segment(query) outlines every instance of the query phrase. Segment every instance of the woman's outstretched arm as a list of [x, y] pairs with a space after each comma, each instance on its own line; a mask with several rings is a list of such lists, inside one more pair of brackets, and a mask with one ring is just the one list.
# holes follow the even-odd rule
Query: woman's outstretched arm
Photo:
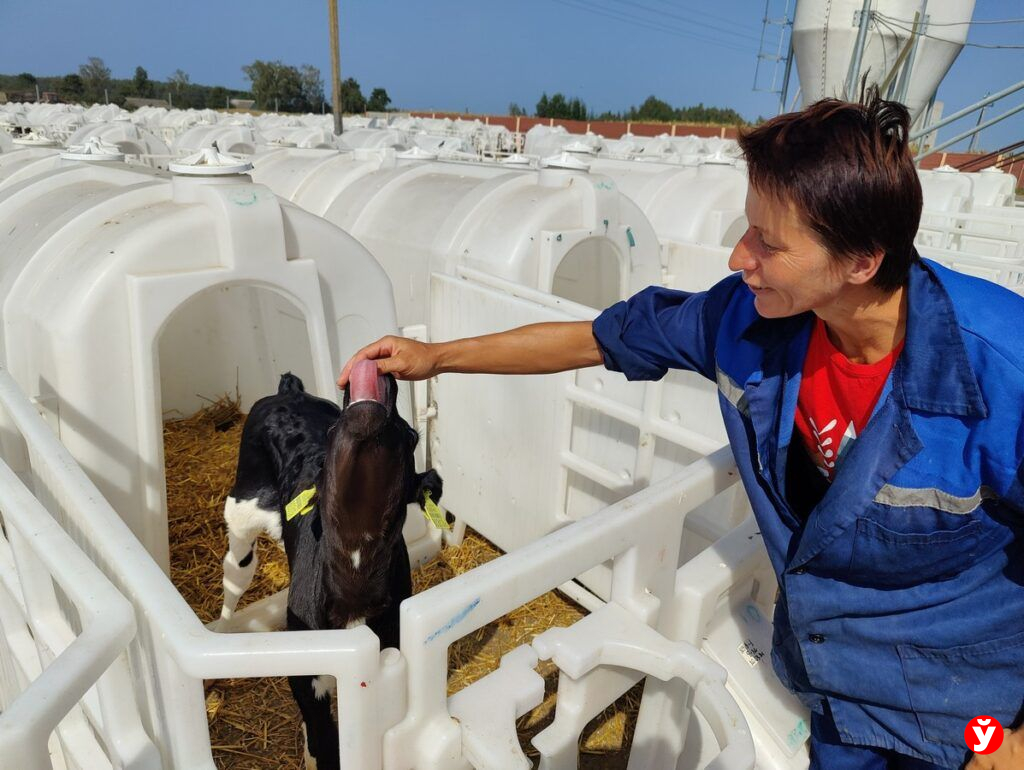
[[547, 374], [601, 364], [603, 360], [589, 321], [537, 323], [498, 333], [437, 343], [425, 343], [397, 336], [387, 336], [361, 349], [347, 362], [338, 379], [338, 386], [342, 388], [347, 384], [350, 370], [356, 361], [369, 359], [377, 361], [378, 373], [392, 373], [396, 378], [406, 380], [423, 380], [440, 373]]

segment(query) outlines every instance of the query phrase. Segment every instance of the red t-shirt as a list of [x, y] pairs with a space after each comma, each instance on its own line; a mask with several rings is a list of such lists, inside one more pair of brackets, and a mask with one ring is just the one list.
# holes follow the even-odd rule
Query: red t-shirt
[[873, 364], [854, 364], [834, 346], [828, 337], [824, 323], [819, 317], [815, 323], [804, 365], [795, 420], [795, 427], [816, 467], [830, 482], [834, 477], [837, 465], [867, 424], [895, 361], [904, 346], [902, 340], [888, 356]]

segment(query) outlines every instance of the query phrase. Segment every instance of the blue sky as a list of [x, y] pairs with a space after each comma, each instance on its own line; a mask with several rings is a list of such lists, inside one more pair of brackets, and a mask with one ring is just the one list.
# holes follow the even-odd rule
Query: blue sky
[[[775, 114], [777, 96], [752, 91], [764, 3], [756, 0], [460, 0], [339, 0], [343, 77], [356, 77], [366, 94], [374, 86], [385, 86], [395, 105], [405, 108], [504, 113], [511, 101], [532, 109], [543, 90], [579, 97], [594, 111], [621, 110], [653, 94], [675, 105], [702, 103], [735, 108], [747, 118]], [[51, 75], [72, 72], [91, 55], [103, 58], [116, 77], [130, 77], [140, 63], [157, 80], [181, 67], [195, 82], [241, 88], [248, 86], [240, 67], [258, 58], [315, 65], [330, 80], [326, 0], [229, 0], [225, 2], [104, 0], [89, 4], [67, 0], [45, 0], [37, 3], [0, 0], [0, 72]], [[947, 114], [1024, 77], [1024, 50], [964, 49], [939, 91]], [[1024, 25], [972, 25], [968, 42], [1024, 44]], [[1024, 138], [1024, 112], [983, 133], [980, 147], [993, 149]], [[974, 19], [1024, 18], [1023, 0], [977, 0]], [[1008, 98], [990, 117], [1024, 101], [1024, 91]], [[785, 0], [771, 0], [780, 9]]]

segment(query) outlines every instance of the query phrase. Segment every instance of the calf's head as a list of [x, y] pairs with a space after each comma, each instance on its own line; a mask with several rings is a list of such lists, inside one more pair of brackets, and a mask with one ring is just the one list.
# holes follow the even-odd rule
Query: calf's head
[[418, 441], [418, 433], [399, 415], [396, 407], [398, 388], [393, 375], [378, 375], [375, 361], [362, 361], [354, 367], [345, 394], [341, 416], [329, 435], [327, 456], [324, 469], [327, 485], [334, 489], [349, 524], [363, 527], [368, 534], [390, 526], [386, 519], [404, 514], [404, 505], [415, 498], [416, 477], [413, 452]]

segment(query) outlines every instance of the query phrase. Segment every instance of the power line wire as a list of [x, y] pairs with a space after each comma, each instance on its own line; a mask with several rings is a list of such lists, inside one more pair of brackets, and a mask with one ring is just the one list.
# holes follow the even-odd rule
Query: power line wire
[[1018, 161], [1024, 160], [1024, 153], [1021, 153], [1009, 156], [997, 162], [996, 167], [1000, 169], [1008, 167], [1012, 168]]
[[962, 163], [956, 167], [959, 170], [966, 170], [974, 166], [981, 166], [990, 161], [994, 161], [993, 165], [999, 161], [999, 156], [1017, 149], [1024, 146], [1024, 139], [1010, 144], [991, 152], [974, 157]]
[[[640, 21], [658, 29], [667, 23], [659, 19], [648, 19], [634, 16], [627, 11], [600, 5], [594, 0], [585, 3], [590, 8], [594, 8], [609, 14], [616, 14], [619, 19], [629, 22]], [[713, 35], [704, 35], [699, 31], [677, 24], [671, 24], [670, 29], [681, 34], [690, 36], [697, 40], [701, 40], [718, 45], [725, 44], [730, 44], [734, 46], [742, 46], [742, 42], [734, 40], [725, 40]], [[612, 2], [617, 2], [630, 5], [629, 0], [605, 0]], [[752, 42], [758, 38], [752, 37], [748, 39]], [[744, 50], [739, 47], [733, 50]], [[575, 0], [580, 3], [585, 0]], [[655, 10], [655, 14], [661, 13]]]
[[[889, 52], [889, 44], [886, 43], [885, 32], [879, 29], [879, 36], [882, 42], [882, 49], [883, 61], [882, 65], [883, 73], [883, 79], [889, 72], [889, 62], [888, 58]], [[893, 37], [891, 44], [897, 52], [897, 58], [900, 47], [899, 42], [899, 34], [890, 26], [880, 19], [875, 18], [876, 23], [880, 26], [885, 26], [887, 30]]]
[[752, 52], [748, 49], [741, 48], [726, 41], [706, 37], [698, 35], [693, 32], [630, 17], [612, 9], [600, 8], [572, 0], [551, 0], [556, 3], [578, 10], [612, 19], [616, 21], [641, 28], [666, 34], [675, 37], [692, 39], [713, 44], [722, 49], [748, 54]]
[[[875, 12], [875, 19], [884, 24], [891, 30], [893, 26], [897, 29], [907, 33], [947, 43], [951, 45], [961, 45], [960, 43], [923, 32], [914, 30], [900, 25], [897, 20], [882, 15]], [[987, 49], [1007, 49], [1011, 50], [1024, 49], [1024, 44], [987, 44], [964, 42], [962, 46], [969, 47]]]
[[[954, 26], [977, 25], [995, 25], [1024, 23], [1024, 18], [1018, 18], [1016, 19], [992, 20], [970, 20], [963, 22], [929, 22], [929, 26]], [[912, 24], [914, 20], [900, 19], [886, 15], [886, 19], [907, 24]], [[875, 16], [882, 15], [878, 11], [874, 11]]]
[[[743, 27], [753, 32], [757, 25], [751, 26], [747, 26], [736, 22], [736, 20], [711, 14], [703, 10], [699, 11], [688, 9], [690, 12], [730, 25], [738, 27]], [[655, 2], [673, 8], [673, 10], [680, 10], [678, 3], [671, 0], [652, 0]]]
[[619, 4], [653, 14], [689, 24], [695, 24], [707, 29], [751, 40], [758, 40], [759, 38], [755, 35], [750, 35], [730, 29], [720, 27], [704, 22], [695, 21], [691, 18], [677, 14], [659, 10], [635, 1], [636, 0], [609, 0]]
[[711, 43], [726, 49], [743, 53], [749, 53], [749, 51], [721, 41], [697, 35], [691, 32], [627, 16], [611, 9], [599, 9], [589, 4], [584, 4], [584, 0], [551, 0], [561, 5], [595, 15], [611, 19], [629, 25], [644, 29], [663, 33], [672, 37], [683, 38]]

